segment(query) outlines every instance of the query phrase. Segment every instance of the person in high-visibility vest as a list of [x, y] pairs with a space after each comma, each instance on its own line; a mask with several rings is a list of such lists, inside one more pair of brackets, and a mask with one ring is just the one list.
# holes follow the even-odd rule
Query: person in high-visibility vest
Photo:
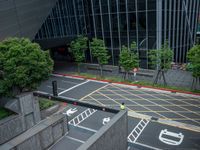
[[126, 110], [125, 109], [124, 101], [120, 106], [121, 111], [122, 110]]

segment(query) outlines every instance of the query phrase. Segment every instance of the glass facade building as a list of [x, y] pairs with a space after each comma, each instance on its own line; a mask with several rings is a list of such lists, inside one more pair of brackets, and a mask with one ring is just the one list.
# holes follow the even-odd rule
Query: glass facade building
[[[87, 36], [90, 38], [96, 37], [104, 40], [107, 48], [109, 49], [110, 59], [109, 63], [113, 65], [118, 65], [119, 56], [122, 45], [130, 46], [131, 42], [135, 41], [137, 44], [137, 48], [140, 58], [140, 67], [149, 68], [148, 53], [151, 49], [159, 49], [164, 42], [168, 41], [170, 46], [174, 52], [173, 60], [177, 63], [182, 63], [186, 62], [186, 54], [195, 42], [198, 25], [197, 20], [200, 9], [200, 0], [58, 0], [55, 6], [34, 39], [39, 40], [58, 38], [74, 38], [78, 35], [82, 34]], [[88, 48], [88, 62], [94, 62]]]

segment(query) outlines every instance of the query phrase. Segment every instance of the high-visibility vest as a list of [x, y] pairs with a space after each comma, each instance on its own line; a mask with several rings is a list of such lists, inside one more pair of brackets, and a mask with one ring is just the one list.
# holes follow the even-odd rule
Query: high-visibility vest
[[121, 110], [124, 110], [125, 108], [124, 104], [123, 106], [122, 104], [120, 107]]

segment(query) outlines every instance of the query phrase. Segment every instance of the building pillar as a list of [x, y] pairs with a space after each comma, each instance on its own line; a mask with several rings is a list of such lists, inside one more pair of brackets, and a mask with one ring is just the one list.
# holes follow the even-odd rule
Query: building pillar
[[156, 33], [157, 31], [156, 36], [156, 48], [159, 49], [161, 48], [162, 42], [162, 0], [157, 0], [156, 3]]

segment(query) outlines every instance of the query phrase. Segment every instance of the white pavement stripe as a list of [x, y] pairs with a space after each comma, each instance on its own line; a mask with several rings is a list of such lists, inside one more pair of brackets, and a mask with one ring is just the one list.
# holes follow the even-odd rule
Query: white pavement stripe
[[85, 82], [78, 84], [70, 88], [59, 93], [58, 95], [60, 95], [73, 89], [87, 83], [91, 81], [85, 81]]
[[74, 126], [80, 128], [96, 133], [97, 131], [98, 133], [98, 131], [90, 128], [79, 125]]
[[58, 77], [62, 77], [71, 79], [84, 80], [86, 79], [78, 77], [67, 76], [56, 74], [52, 74], [52, 76]]
[[69, 139], [82, 143], [85, 143], [85, 141], [80, 140], [67, 135], [66, 137]]
[[[70, 124], [75, 126], [79, 124], [89, 117], [90, 116], [94, 114], [97, 110], [88, 108], [89, 109], [87, 109], [78, 115], [68, 122]], [[84, 116], [81, 114], [85, 114], [85, 117], [79, 119], [79, 117]], [[77, 124], [76, 122], [75, 124], [75, 120], [78, 120]], [[88, 112], [90, 113], [87, 113]]]
[[[150, 121], [146, 119], [144, 119], [140, 120], [140, 121], [131, 132], [128, 137], [128, 141], [132, 143], [135, 143], [136, 141], [139, 137]], [[131, 138], [132, 136], [134, 139], [133, 141]], [[134, 134], [135, 133], [138, 135], [134, 136]], [[137, 131], [138, 129], [139, 131], [140, 132]], [[140, 128], [141, 127], [143, 128]]]

